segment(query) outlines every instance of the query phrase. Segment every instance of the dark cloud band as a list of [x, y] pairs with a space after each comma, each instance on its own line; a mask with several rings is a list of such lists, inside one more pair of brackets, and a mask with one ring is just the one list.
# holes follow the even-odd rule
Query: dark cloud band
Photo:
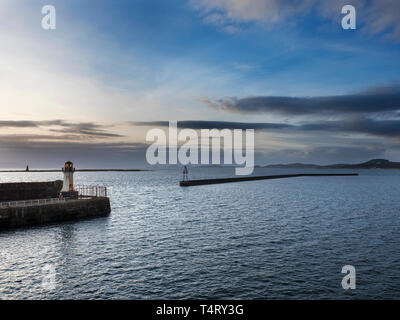
[[[400, 138], [400, 120], [379, 120], [368, 118], [360, 118], [362, 117], [353, 120], [323, 121], [313, 122], [294, 125], [283, 123], [260, 123], [238, 122], [212, 121], [178, 121], [178, 128], [185, 128], [198, 130], [199, 129], [243, 129], [241, 130], [250, 129], [262, 131], [272, 131], [276, 130], [289, 132], [290, 131], [315, 131], [326, 132], [349, 133], [365, 134], [390, 138]], [[169, 123], [168, 121], [154, 121], [150, 122], [131, 122], [132, 125], [136, 126], [159, 127], [168, 127]]]
[[[216, 121], [204, 121], [188, 120], [186, 121], [178, 121], [178, 128], [185, 129], [183, 128], [192, 129], [239, 129], [246, 130], [244, 129], [267, 130], [269, 129], [274, 130], [281, 129], [285, 129], [293, 127], [292, 125], [281, 123], [254, 123], [238, 122]], [[129, 123], [135, 126], [160, 127], [169, 127], [169, 121], [151, 121], [149, 122], [131, 122]]]
[[265, 96], [238, 98], [235, 97], [223, 99], [217, 99], [203, 98], [199, 100], [206, 105], [216, 110], [242, 114], [265, 113], [296, 116], [305, 115], [327, 115], [371, 113], [396, 112], [400, 111], [400, 86], [388, 86], [384, 87], [374, 88], [357, 94], [339, 95], [334, 96], [300, 97], [270, 96]]
[[37, 121], [27, 121], [24, 120], [20, 121], [0, 121], [0, 128], [27, 128], [50, 127], [61, 127], [57, 129], [51, 128], [49, 131], [57, 133], [67, 134], [90, 137], [98, 137], [109, 138], [118, 137], [122, 137], [124, 136], [115, 133], [111, 133], [105, 130], [111, 126], [107, 126], [91, 122], [80, 122], [74, 123], [61, 120]]

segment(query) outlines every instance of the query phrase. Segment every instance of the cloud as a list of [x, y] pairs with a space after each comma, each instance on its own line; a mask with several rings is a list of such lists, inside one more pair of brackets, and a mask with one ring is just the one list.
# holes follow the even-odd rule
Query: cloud
[[380, 120], [368, 118], [359, 118], [354, 120], [344, 121], [328, 121], [306, 124], [297, 127], [298, 129], [308, 131], [326, 131], [354, 133], [359, 133], [382, 137], [393, 138], [400, 141], [400, 120]]
[[233, 68], [242, 71], [250, 71], [254, 70], [258, 68], [258, 66], [256, 65], [245, 63], [240, 63], [236, 62], [234, 63], [233, 64]]
[[0, 127], [11, 127], [26, 128], [30, 128], [43, 126], [47, 126], [62, 125], [63, 121], [62, 120], [42, 121], [27, 121], [23, 120], [21, 121], [0, 121]]
[[249, 22], [253, 21], [277, 23], [295, 14], [304, 13], [310, 10], [315, 0], [299, 0], [295, 1], [291, 0], [196, 0], [192, 0], [191, 3], [194, 8], [202, 12], [205, 16], [205, 21], [207, 22], [221, 25], [231, 23]]
[[101, 125], [90, 122], [80, 123], [68, 123], [64, 122], [61, 126], [64, 128], [60, 129], [51, 129], [50, 131], [54, 132], [65, 133], [69, 133], [81, 135], [85, 136], [98, 137], [108, 138], [119, 137], [123, 137], [123, 135], [108, 132], [103, 129], [108, 126]]
[[[283, 139], [288, 142], [288, 136], [294, 143], [284, 143], [280, 144], [277, 151], [273, 144], [267, 144], [262, 135], [256, 137], [256, 151], [258, 163], [290, 161], [291, 162], [303, 162], [330, 163], [344, 161], [363, 161], [374, 157], [383, 156], [386, 151], [400, 149], [400, 120], [396, 121], [367, 119], [359, 119], [355, 121], [323, 121], [293, 125], [282, 123], [260, 123], [213, 121], [178, 121], [179, 128], [200, 129], [204, 128], [213, 129], [255, 129], [259, 132], [270, 132], [290, 134]], [[1, 166], [12, 168], [24, 168], [28, 162], [31, 168], [52, 168], [57, 167], [67, 159], [71, 159], [79, 168], [104, 168], [117, 167], [124, 168], [147, 167], [145, 156], [148, 144], [137, 142], [99, 142], [95, 140], [89, 140], [85, 137], [75, 135], [25, 134], [0, 135]], [[332, 133], [355, 133], [390, 138], [392, 142], [369, 139], [362, 139], [349, 136], [338, 137], [332, 140]], [[146, 127], [168, 127], [169, 121], [153, 121], [151, 122], [131, 122], [131, 125]], [[296, 137], [301, 137], [301, 143], [296, 143]], [[313, 138], [307, 142], [306, 135]], [[341, 144], [349, 144], [348, 148]]]
[[223, 29], [227, 26], [233, 27], [240, 24], [253, 22], [267, 24], [272, 24], [283, 23], [283, 21], [290, 21], [307, 14], [316, 14], [323, 18], [335, 21], [341, 16], [341, 10], [344, 5], [350, 4], [355, 6], [358, 14], [357, 19], [362, 23], [361, 28], [365, 28], [371, 35], [380, 34], [386, 34], [393, 39], [400, 40], [400, 2], [396, 0], [352, 0], [350, 3], [346, 0], [323, 1], [315, 0], [190, 0], [192, 7], [199, 12], [203, 17], [204, 22], [218, 26]]
[[19, 121], [0, 121], [0, 128], [28, 128], [51, 127], [55, 127], [53, 126], [62, 127], [59, 129], [49, 129], [50, 132], [69, 134], [73, 134], [75, 136], [98, 137], [108, 138], [119, 137], [123, 137], [122, 135], [108, 132], [104, 129], [110, 127], [109, 125], [105, 125], [97, 124], [93, 122], [68, 122], [64, 120], [35, 121], [30, 121], [23, 120]]
[[[310, 132], [314, 131], [319, 132], [351, 133], [368, 135], [389, 138], [400, 142], [400, 120], [381, 120], [370, 118], [359, 117], [350, 120], [322, 121], [310, 122], [295, 125], [284, 123], [262, 123], [240, 122], [216, 121], [178, 121], [178, 128], [185, 128], [198, 130], [201, 129], [243, 129], [253, 129], [259, 131], [280, 131], [293, 133], [295, 131]], [[151, 121], [149, 122], [130, 122], [130, 124], [135, 126], [158, 127], [169, 127], [169, 121]]]
[[243, 114], [252, 113], [268, 113], [293, 116], [318, 114], [327, 115], [367, 113], [396, 112], [400, 109], [400, 86], [395, 85], [391, 86], [372, 88], [360, 93], [331, 96], [301, 97], [269, 96], [262, 96], [239, 98], [235, 97], [219, 99], [213, 99], [206, 97], [199, 99], [199, 101], [211, 108], [220, 111]]
[[[203, 129], [239, 129], [246, 130], [244, 129], [267, 130], [272, 130], [289, 128], [294, 127], [290, 125], [282, 123], [251, 123], [239, 122], [217, 121], [186, 120], [188, 121], [178, 121], [178, 128], [196, 129], [194, 130]], [[151, 121], [149, 122], [131, 122], [129, 123], [135, 126], [161, 127], [169, 127], [169, 121]]]
[[0, 136], [0, 144], [1, 142], [0, 148], [9, 147], [13, 144], [23, 143], [24, 142], [28, 143], [45, 141], [46, 142], [53, 141], [57, 141], [57, 143], [60, 141], [73, 141], [82, 140], [82, 137], [75, 135], [58, 135], [38, 134], [5, 134]]
[[[357, 163], [376, 158], [385, 157], [388, 147], [380, 145], [362, 146], [326, 146], [310, 147], [295, 149], [285, 149], [277, 151], [267, 152], [264, 154], [264, 158], [267, 164], [286, 163], [296, 163], [300, 162], [305, 163], [322, 164], [327, 165], [341, 163]], [[281, 159], [285, 159], [283, 163]]]
[[324, 17], [329, 18], [335, 21], [340, 16], [341, 8], [345, 5], [351, 4], [357, 9], [357, 28], [366, 32], [371, 35], [382, 35], [387, 38], [400, 42], [400, 2], [396, 0], [353, 0], [350, 2], [347, 0], [337, 0], [335, 1], [321, 1], [318, 8], [318, 12]]
[[24, 168], [28, 163], [31, 169], [40, 168], [60, 168], [66, 160], [72, 160], [77, 168], [141, 168], [148, 167], [145, 156], [148, 145], [144, 143], [115, 142], [115, 143], [75, 141], [67, 140], [63, 141], [53, 137], [44, 135], [42, 136], [4, 135], [0, 135], [0, 150], [2, 155], [0, 166], [10, 168]]
[[374, 0], [370, 8], [368, 16], [367, 21], [369, 25], [368, 29], [370, 33], [375, 34], [386, 32], [392, 38], [398, 41], [400, 40], [400, 2], [396, 0]]

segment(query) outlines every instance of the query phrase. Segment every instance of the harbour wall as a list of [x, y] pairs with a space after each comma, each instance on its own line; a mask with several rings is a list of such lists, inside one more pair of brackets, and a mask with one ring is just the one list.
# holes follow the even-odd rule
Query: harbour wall
[[58, 198], [60, 190], [62, 189], [63, 181], [59, 180], [54, 181], [44, 182], [31, 182], [9, 183], [0, 183], [0, 202], [11, 201], [31, 200], [35, 199], [39, 199]]
[[58, 222], [83, 219], [96, 217], [107, 216], [111, 211], [109, 198], [105, 197], [93, 198], [62, 201], [55, 203], [35, 205], [14, 207], [6, 207], [0, 208], [0, 229], [6, 229], [11, 228], [32, 226]]
[[261, 176], [240, 177], [228, 178], [209, 179], [195, 180], [190, 180], [180, 181], [180, 186], [183, 187], [215, 184], [230, 183], [236, 182], [253, 181], [258, 180], [281, 179], [285, 178], [306, 177], [322, 177], [345, 176], [358, 176], [358, 173], [338, 173], [334, 174], [293, 174], [283, 175]]

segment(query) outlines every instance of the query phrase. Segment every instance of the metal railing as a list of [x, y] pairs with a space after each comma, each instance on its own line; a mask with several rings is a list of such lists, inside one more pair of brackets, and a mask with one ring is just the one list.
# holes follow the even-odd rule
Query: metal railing
[[0, 208], [11, 207], [23, 207], [39, 205], [47, 204], [51, 204], [64, 202], [67, 200], [64, 200], [56, 198], [52, 198], [50, 199], [46, 199], [28, 200], [14, 201], [4, 202], [0, 202]]
[[79, 191], [78, 192], [79, 197], [107, 197], [107, 187], [103, 186], [90, 186], [82, 185], [78, 185], [74, 187], [75, 191]]
[[[14, 201], [0, 202], [0, 208], [15, 207], [23, 207], [48, 204], [62, 203], [60, 202], [70, 201], [69, 199], [55, 198], [51, 198], [49, 199], [44, 199], [26, 200]], [[91, 186], [79, 185], [75, 187], [75, 191], [78, 191], [79, 198], [107, 197], [107, 188], [104, 186]]]

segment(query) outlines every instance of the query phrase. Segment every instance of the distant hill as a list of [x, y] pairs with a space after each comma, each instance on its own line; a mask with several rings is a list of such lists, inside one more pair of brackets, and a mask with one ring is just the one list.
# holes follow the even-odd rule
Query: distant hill
[[261, 168], [280, 168], [303, 169], [400, 169], [400, 162], [392, 162], [388, 160], [384, 159], [373, 159], [364, 163], [354, 164], [337, 164], [322, 166], [323, 165], [305, 164], [301, 163], [281, 164], [276, 164], [264, 166]]

